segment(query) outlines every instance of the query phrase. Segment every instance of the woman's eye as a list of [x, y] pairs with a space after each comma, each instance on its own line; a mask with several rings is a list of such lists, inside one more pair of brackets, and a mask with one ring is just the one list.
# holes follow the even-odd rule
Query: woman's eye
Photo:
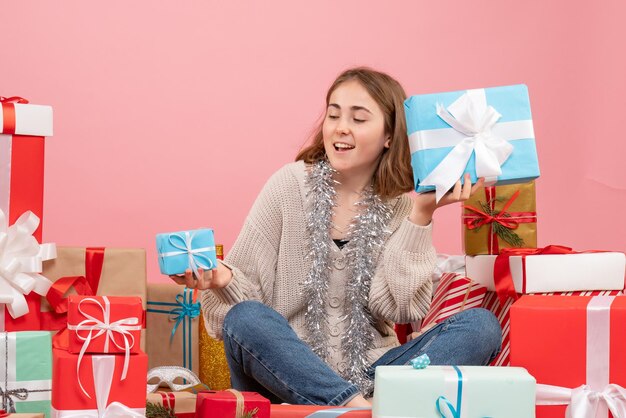
[[366, 121], [367, 120], [363, 119], [353, 118], [354, 122], [358, 123], [362, 123]]
[[338, 119], [339, 117], [340, 116], [334, 115], [330, 115], [329, 113], [328, 118], [331, 119]]

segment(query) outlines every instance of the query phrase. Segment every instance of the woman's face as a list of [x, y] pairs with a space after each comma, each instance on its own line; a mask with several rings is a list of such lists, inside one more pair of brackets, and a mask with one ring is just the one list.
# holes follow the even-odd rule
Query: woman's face
[[378, 104], [358, 81], [350, 80], [339, 85], [331, 94], [322, 129], [325, 151], [332, 167], [342, 174], [365, 174], [372, 175], [380, 156], [389, 143], [390, 136], [384, 132], [384, 113]]

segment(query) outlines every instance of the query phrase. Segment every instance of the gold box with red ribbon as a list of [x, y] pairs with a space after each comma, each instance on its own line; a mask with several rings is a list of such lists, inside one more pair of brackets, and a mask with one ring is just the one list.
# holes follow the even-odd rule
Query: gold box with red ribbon
[[140, 352], [141, 332], [144, 321], [144, 311], [142, 305], [142, 300], [138, 297], [98, 296], [69, 295], [68, 319], [69, 343], [68, 352], [76, 354], [80, 353], [127, 354]]
[[511, 308], [511, 365], [525, 367], [537, 380], [537, 418], [549, 418], [564, 417], [567, 404], [570, 410], [567, 416], [582, 417], [609, 418], [609, 409], [615, 418], [622, 417], [626, 407], [626, 332], [626, 296], [560, 297], [531, 295], [521, 297]]
[[467, 255], [490, 254], [498, 254], [501, 249], [518, 247], [535, 248], [537, 244], [537, 223], [535, 181], [526, 183], [510, 185], [486, 187], [478, 190], [464, 203], [462, 219], [464, 238], [464, 251]]
[[[43, 274], [53, 282], [45, 300], [42, 301], [41, 315], [42, 329], [49, 330], [60, 330], [67, 324], [68, 294], [76, 294], [84, 296], [101, 296], [105, 295], [124, 296], [136, 296], [141, 298], [144, 311], [147, 291], [146, 270], [146, 258], [144, 249], [135, 248], [71, 247], [58, 247], [56, 259], [44, 263]], [[141, 338], [141, 349], [144, 349], [145, 338]]]
[[[30, 234], [41, 244], [42, 239], [43, 211], [44, 157], [45, 138], [53, 135], [53, 114], [51, 106], [46, 106], [29, 104], [28, 100], [18, 97], [0, 97], [0, 210], [4, 215], [0, 225], [5, 225], [23, 224], [34, 225], [30, 220], [26, 220], [24, 216], [38, 220], [33, 228], [27, 227]], [[41, 298], [48, 289], [39, 281], [33, 284], [31, 280], [24, 281], [23, 272], [9, 269], [0, 274], [0, 298], [14, 301], [7, 308], [0, 306], [0, 331], [13, 331], [39, 330], [41, 326], [39, 314]], [[15, 248], [4, 247], [0, 252], [0, 258], [4, 258], [3, 253], [19, 259], [25, 254], [15, 253]], [[30, 265], [28, 273], [41, 273], [31, 262], [23, 262], [22, 267]]]
[[195, 418], [196, 416], [195, 412], [197, 396], [196, 394], [188, 392], [158, 392], [154, 393], [147, 394], [147, 402], [152, 404], [161, 405], [172, 410], [176, 418]]

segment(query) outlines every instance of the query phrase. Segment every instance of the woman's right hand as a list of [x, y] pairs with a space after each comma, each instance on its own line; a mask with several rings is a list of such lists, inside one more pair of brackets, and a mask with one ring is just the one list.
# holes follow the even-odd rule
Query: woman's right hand
[[227, 267], [218, 261], [217, 268], [205, 271], [199, 267], [198, 272], [200, 277], [196, 280], [191, 269], [187, 269], [183, 275], [170, 275], [169, 277], [178, 284], [184, 284], [188, 288], [201, 290], [212, 289], [217, 289], [226, 287], [232, 279], [232, 271]]

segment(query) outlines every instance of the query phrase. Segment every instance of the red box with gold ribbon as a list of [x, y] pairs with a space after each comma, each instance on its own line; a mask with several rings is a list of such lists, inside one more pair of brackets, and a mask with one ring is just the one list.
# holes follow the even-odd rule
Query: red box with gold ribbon
[[251, 417], [258, 418], [270, 418], [270, 401], [259, 394], [255, 392], [240, 392], [232, 389], [221, 391], [202, 391], [198, 393], [196, 407], [196, 414], [197, 418], [221, 417], [241, 417], [249, 413]]
[[626, 409], [626, 375], [626, 296], [557, 297], [529, 295], [521, 297], [511, 308], [511, 365], [525, 368], [537, 379], [537, 418], [565, 417], [566, 404], [571, 408], [567, 416], [605, 418], [610, 416], [608, 411], [621, 411], [614, 418], [621, 417]]
[[[137, 296], [141, 298], [144, 311], [147, 290], [145, 249], [133, 248], [76, 247], [58, 247], [57, 252], [57, 258], [44, 263], [43, 274], [54, 283], [42, 304], [42, 329], [51, 330], [58, 330], [64, 328], [67, 323], [68, 299], [68, 294], [78, 294], [84, 296], [100, 296], [104, 295], [127, 296]], [[144, 339], [142, 337], [142, 349]]]
[[489, 254], [498, 254], [502, 248], [520, 247], [533, 248], [537, 246], [537, 224], [535, 183], [531, 182], [512, 185], [486, 187], [478, 190], [464, 204], [462, 217], [464, 237], [464, 251], [466, 255]]
[[69, 344], [68, 351], [75, 354], [82, 353], [124, 354], [139, 353], [140, 349], [142, 324], [144, 323], [144, 312], [141, 297], [97, 296], [70, 295], [68, 298], [69, 302], [68, 318]]
[[[0, 97], [0, 209], [5, 215], [9, 226], [15, 224], [22, 215], [30, 210], [39, 220], [43, 220], [44, 145], [46, 136], [52, 136], [53, 131], [52, 110], [51, 106], [32, 105], [25, 99], [18, 97]], [[0, 291], [0, 296], [5, 296], [9, 299], [17, 298], [24, 301], [24, 308], [28, 313], [14, 317], [5, 312], [5, 308], [0, 307], [0, 331], [11, 331], [37, 330], [41, 328], [39, 315], [41, 294], [45, 294], [45, 290], [36, 288], [24, 296], [27, 291], [7, 280], [12, 287], [19, 295]], [[32, 234], [40, 244], [42, 239], [42, 223], [41, 221]]]

